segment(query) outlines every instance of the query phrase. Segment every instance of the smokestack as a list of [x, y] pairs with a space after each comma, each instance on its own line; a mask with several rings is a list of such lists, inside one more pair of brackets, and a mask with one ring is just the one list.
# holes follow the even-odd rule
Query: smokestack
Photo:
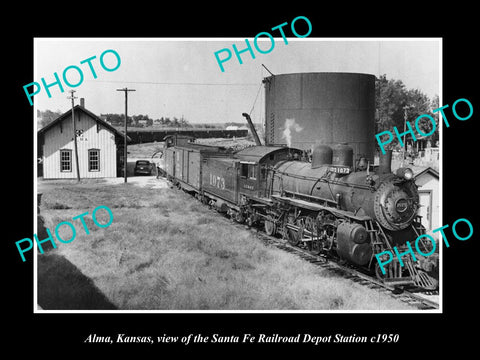
[[84, 108], [85, 106], [85, 99], [84, 98], [80, 98], [80, 106]]
[[379, 159], [379, 163], [378, 174], [386, 174], [391, 173], [391, 172], [392, 150], [390, 148], [388, 151], [387, 149], [385, 154], [380, 154]]

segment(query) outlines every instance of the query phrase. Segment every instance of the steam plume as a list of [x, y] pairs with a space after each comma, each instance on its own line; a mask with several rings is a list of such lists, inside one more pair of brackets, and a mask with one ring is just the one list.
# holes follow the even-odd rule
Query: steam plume
[[296, 123], [294, 118], [290, 119], [286, 119], [285, 122], [285, 128], [282, 134], [282, 138], [286, 139], [287, 145], [289, 147], [291, 147], [291, 143], [292, 141], [291, 136], [292, 128], [295, 132], [299, 132], [303, 130], [303, 129], [300, 125]]

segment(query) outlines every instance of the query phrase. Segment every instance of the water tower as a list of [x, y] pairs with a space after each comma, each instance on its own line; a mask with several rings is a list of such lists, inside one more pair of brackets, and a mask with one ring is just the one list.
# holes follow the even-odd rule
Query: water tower
[[331, 145], [341, 143], [346, 143], [354, 149], [354, 159], [364, 156], [373, 162], [375, 147], [374, 129], [375, 101], [375, 76], [370, 74], [354, 73], [317, 72], [313, 73], [298, 73], [274, 75], [264, 79], [265, 89], [265, 145], [286, 144], [291, 141], [290, 146], [310, 151], [317, 144]]

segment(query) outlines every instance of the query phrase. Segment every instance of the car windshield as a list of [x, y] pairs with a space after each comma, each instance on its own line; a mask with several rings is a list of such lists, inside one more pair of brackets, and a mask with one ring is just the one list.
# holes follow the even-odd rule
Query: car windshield
[[137, 165], [147, 165], [150, 163], [147, 161], [137, 161]]

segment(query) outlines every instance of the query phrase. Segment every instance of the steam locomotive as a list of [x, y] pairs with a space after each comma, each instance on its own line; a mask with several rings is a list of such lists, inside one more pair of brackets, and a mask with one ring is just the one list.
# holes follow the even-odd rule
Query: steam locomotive
[[[374, 255], [396, 247], [400, 253], [408, 249], [404, 242], [413, 240], [425, 232], [417, 215], [419, 197], [411, 168], [399, 168], [394, 175], [391, 170], [391, 151], [380, 157], [380, 165], [375, 167], [365, 158], [353, 159], [353, 149], [344, 143], [333, 146], [319, 145], [309, 154], [302, 150], [284, 146], [262, 146], [248, 115], [244, 114], [249, 123], [257, 145], [235, 152], [223, 147], [197, 144], [190, 138], [177, 135], [166, 137], [164, 155], [166, 176], [172, 183], [240, 223], [263, 226], [266, 234], [281, 236], [293, 245], [304, 247], [314, 253], [335, 258], [374, 274], [383, 281], [396, 286], [411, 285], [425, 289], [434, 289], [438, 283], [427, 271], [432, 268], [421, 259], [414, 263], [409, 256], [403, 258], [404, 267], [396, 259], [389, 263], [385, 274], [381, 273]], [[426, 254], [431, 244], [422, 243]]]

